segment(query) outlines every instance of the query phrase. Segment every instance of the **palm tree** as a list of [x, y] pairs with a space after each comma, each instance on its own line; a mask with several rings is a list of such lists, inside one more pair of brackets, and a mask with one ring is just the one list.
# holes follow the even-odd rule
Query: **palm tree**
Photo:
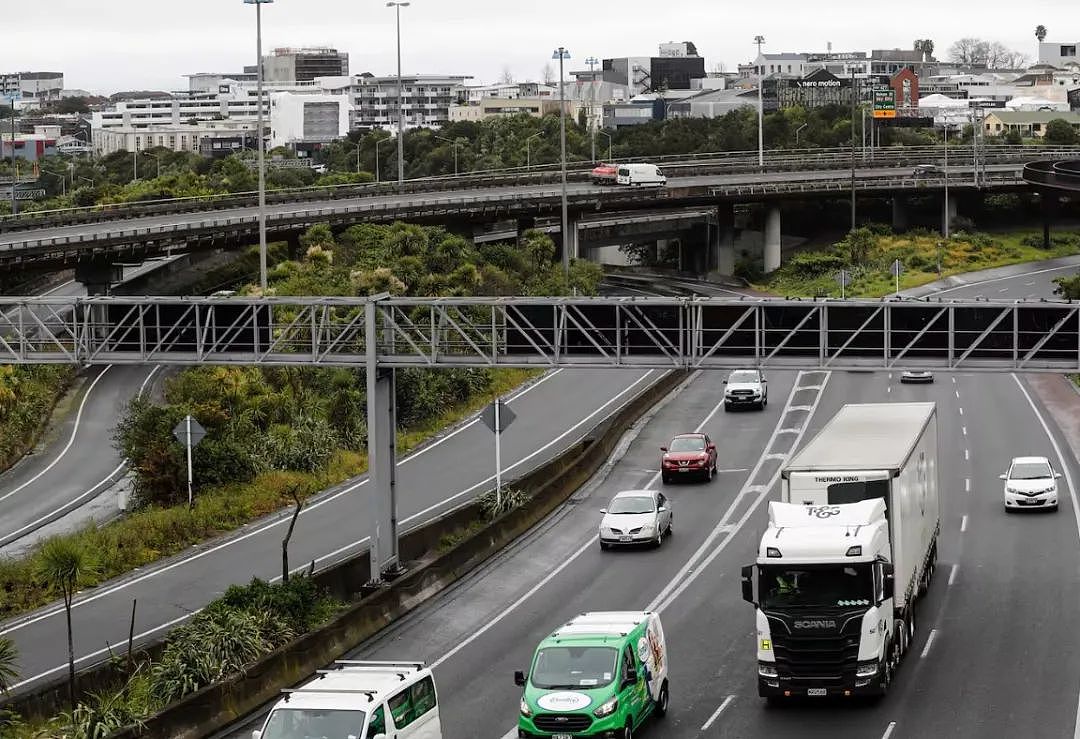
[[1043, 24], [1038, 24], [1035, 30], [1035, 35], [1037, 39], [1040, 43], [1044, 42], [1047, 35], [1047, 29]]
[[0, 637], [0, 692], [6, 694], [13, 684], [17, 674], [15, 670], [15, 666], [17, 659], [17, 651], [12, 641], [8, 638]]
[[76, 706], [75, 695], [75, 664], [71, 615], [73, 598], [79, 587], [96, 574], [99, 568], [90, 551], [71, 539], [55, 536], [44, 543], [39, 553], [37, 565], [37, 575], [48, 587], [61, 593], [63, 598], [66, 614], [69, 662], [69, 683], [68, 687], [70, 710], [74, 711]]

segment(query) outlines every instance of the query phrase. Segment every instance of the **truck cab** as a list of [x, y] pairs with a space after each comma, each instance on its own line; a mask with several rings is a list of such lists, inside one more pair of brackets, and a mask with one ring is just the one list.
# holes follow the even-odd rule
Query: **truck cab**
[[759, 694], [767, 698], [878, 695], [887, 691], [895, 661], [892, 651], [893, 573], [885, 505], [881, 499], [842, 505], [803, 505], [772, 502], [769, 509], [769, 526], [761, 541], [756, 564], [743, 569], [743, 597], [756, 606], [756, 620]]

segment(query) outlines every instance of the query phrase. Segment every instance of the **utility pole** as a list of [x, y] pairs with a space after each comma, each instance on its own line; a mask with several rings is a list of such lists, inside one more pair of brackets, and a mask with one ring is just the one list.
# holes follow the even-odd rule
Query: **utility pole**
[[764, 65], [761, 55], [761, 48], [766, 39], [761, 35], [756, 35], [754, 41], [758, 48], [758, 59], [760, 63], [758, 69], [758, 133], [759, 155], [759, 167], [764, 168], [763, 127], [763, 96], [764, 74]]
[[855, 123], [858, 99], [858, 94], [856, 74], [854, 68], [851, 69], [851, 93], [852, 97], [851, 118], [851, 232], [856, 229], [857, 214], [856, 197], [856, 132]]
[[15, 95], [6, 96], [10, 104], [11, 124], [11, 166], [12, 170], [11, 181], [11, 213], [13, 216], [17, 214], [17, 202], [16, 198], [17, 180], [16, 153], [16, 136], [15, 113]]
[[562, 247], [562, 262], [565, 275], [569, 278], [569, 248], [571, 241], [569, 226], [567, 198], [566, 129], [566, 106], [564, 80], [564, 60], [571, 58], [568, 50], [560, 46], [555, 51], [552, 58], [559, 60], [560, 131], [561, 145], [561, 204], [562, 216], [561, 225]]
[[948, 121], [946, 117], [944, 129], [944, 207], [945, 211], [944, 216], [944, 239], [950, 239], [951, 220], [949, 206], [948, 141]]
[[256, 8], [257, 42], [257, 120], [256, 143], [257, 147], [258, 187], [259, 248], [260, 262], [260, 284], [261, 292], [264, 297], [268, 289], [267, 266], [267, 246], [265, 202], [265, 146], [263, 116], [264, 103], [263, 90], [264, 77], [262, 59], [261, 24], [261, 5], [274, 2], [271, 0], [244, 0], [244, 4], [254, 4]]
[[397, 35], [397, 64], [398, 120], [397, 132], [398, 150], [398, 188], [400, 193], [403, 189], [404, 173], [404, 151], [403, 140], [404, 118], [404, 94], [402, 78], [401, 47], [401, 30], [400, 11], [402, 7], [408, 7], [411, 2], [398, 2], [392, 1], [386, 3], [387, 7], [394, 7], [396, 11]]

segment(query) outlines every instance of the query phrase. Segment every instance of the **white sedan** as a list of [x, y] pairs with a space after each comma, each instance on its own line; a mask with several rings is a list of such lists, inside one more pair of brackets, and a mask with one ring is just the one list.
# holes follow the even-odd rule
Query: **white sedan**
[[607, 508], [600, 510], [604, 515], [599, 527], [599, 536], [601, 548], [605, 550], [618, 545], [638, 545], [648, 543], [658, 547], [662, 544], [664, 537], [672, 533], [673, 515], [670, 502], [661, 492], [653, 490], [631, 490], [617, 493]]
[[1022, 508], [1036, 508], [1058, 510], [1058, 492], [1057, 481], [1062, 475], [1054, 470], [1047, 457], [1018, 457], [1013, 459], [1008, 472], [999, 476], [1004, 482], [1004, 499], [1006, 512]]

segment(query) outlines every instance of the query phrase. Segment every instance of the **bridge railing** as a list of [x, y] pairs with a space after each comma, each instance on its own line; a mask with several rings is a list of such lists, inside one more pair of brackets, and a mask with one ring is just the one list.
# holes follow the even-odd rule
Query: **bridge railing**
[[[399, 190], [396, 182], [311, 187], [267, 191], [267, 204], [295, 203], [475, 189], [539, 186], [557, 183], [560, 175], [553, 171], [512, 171], [407, 180]], [[0, 218], [0, 232], [46, 228], [163, 215], [253, 207], [257, 204], [257, 193], [239, 193], [128, 203], [119, 203], [48, 211], [28, 212]], [[756, 155], [739, 152], [721, 155], [701, 155], [696, 159], [681, 158], [663, 165], [670, 178], [764, 171], [794, 171], [850, 167], [851, 148], [769, 152], [764, 170], [758, 166]], [[856, 150], [856, 166], [861, 169], [894, 167], [944, 162], [944, 148], [939, 146], [894, 147], [871, 152]], [[1026, 162], [1035, 157], [1059, 159], [1080, 156], [1080, 147], [991, 146], [980, 148], [980, 162], [988, 165]], [[974, 151], [968, 147], [950, 147], [950, 161], [957, 162], [974, 159]], [[577, 183], [589, 182], [589, 169], [577, 169], [569, 173], [568, 180]]]

